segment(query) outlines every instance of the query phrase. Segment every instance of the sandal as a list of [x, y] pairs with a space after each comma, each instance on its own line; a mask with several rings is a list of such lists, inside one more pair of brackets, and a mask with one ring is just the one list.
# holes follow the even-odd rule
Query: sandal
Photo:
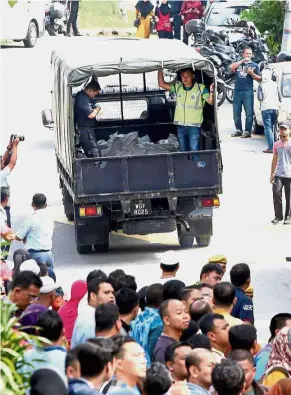
[[273, 153], [273, 151], [274, 150], [266, 149], [262, 151], [265, 153]]

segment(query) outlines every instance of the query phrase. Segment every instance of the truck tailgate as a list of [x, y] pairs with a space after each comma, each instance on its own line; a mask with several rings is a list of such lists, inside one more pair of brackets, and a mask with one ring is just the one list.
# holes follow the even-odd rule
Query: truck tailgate
[[[182, 191], [206, 190], [213, 191], [213, 193], [221, 193], [221, 173], [218, 150], [198, 151], [193, 161], [190, 160], [189, 153], [181, 152], [177, 153], [138, 156], [116, 157], [75, 159], [75, 193], [77, 198], [82, 198], [94, 196], [100, 201], [102, 197], [98, 198], [98, 195], [110, 195], [115, 196], [153, 192], [159, 192], [166, 195], [169, 192]], [[100, 162], [103, 162], [104, 167], [100, 166]]]

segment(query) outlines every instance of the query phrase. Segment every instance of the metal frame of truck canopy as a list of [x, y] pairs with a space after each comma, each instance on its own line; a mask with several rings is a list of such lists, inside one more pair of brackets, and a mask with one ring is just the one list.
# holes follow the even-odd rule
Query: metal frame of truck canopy
[[[121, 74], [138, 74], [156, 71], [161, 68], [175, 71], [185, 68], [193, 68], [204, 72], [215, 80], [215, 69], [212, 63], [197, 52], [192, 48], [177, 40], [152, 40], [100, 38], [82, 38], [69, 41], [61, 52], [53, 51], [51, 60], [54, 77], [53, 88], [53, 112], [55, 132], [55, 147], [59, 165], [72, 180], [73, 178], [73, 168], [84, 162], [92, 161], [92, 159], [74, 159], [75, 149], [74, 132], [74, 122], [72, 88], [81, 86], [87, 83], [91, 77], [95, 78]], [[76, 188], [70, 184], [68, 179], [67, 187], [75, 196]], [[218, 125], [216, 106], [214, 113], [216, 129]], [[221, 153], [217, 150], [218, 161], [222, 167]], [[219, 136], [216, 132], [216, 143], [219, 148]], [[180, 190], [181, 194], [187, 196], [190, 192]], [[220, 186], [214, 193], [221, 193], [221, 181]], [[123, 165], [128, 159], [124, 158]], [[78, 197], [81, 198], [81, 192]]]

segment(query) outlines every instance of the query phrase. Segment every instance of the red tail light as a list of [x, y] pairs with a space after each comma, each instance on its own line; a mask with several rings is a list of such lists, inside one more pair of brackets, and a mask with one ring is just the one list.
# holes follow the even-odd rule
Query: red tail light
[[220, 206], [220, 202], [218, 197], [204, 197], [202, 198], [201, 199], [202, 207], [218, 207]]
[[80, 207], [79, 210], [80, 217], [101, 216], [102, 216], [103, 211], [102, 210], [102, 206], [86, 206], [84, 207]]

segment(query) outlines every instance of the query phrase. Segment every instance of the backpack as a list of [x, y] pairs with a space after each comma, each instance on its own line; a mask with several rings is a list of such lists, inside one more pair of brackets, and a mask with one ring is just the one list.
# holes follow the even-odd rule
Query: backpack
[[281, 103], [282, 99], [278, 85], [279, 81], [279, 79], [277, 71], [274, 67], [268, 66], [267, 66], [263, 69], [262, 73], [262, 77], [264, 77], [263, 75], [264, 71], [269, 70], [272, 72], [268, 74], [268, 78], [264, 78], [260, 83], [257, 89], [257, 98], [259, 102], [261, 102], [265, 99], [267, 94], [266, 91], [267, 86], [271, 81], [277, 84], [277, 87], [278, 99]]

